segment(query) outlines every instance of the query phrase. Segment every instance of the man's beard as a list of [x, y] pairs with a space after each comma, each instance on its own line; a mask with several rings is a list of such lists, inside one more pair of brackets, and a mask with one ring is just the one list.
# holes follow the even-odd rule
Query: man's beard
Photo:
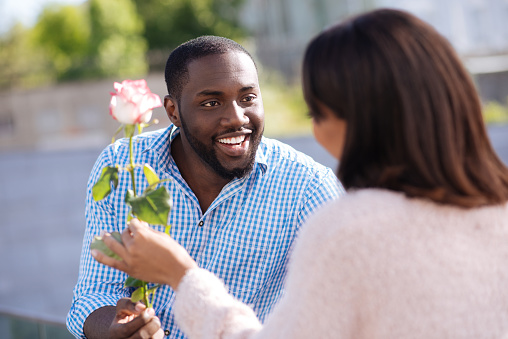
[[[254, 163], [257, 149], [261, 140], [260, 134], [255, 140], [253, 136], [257, 134], [257, 130], [253, 128], [250, 138], [248, 161], [247, 165], [242, 168], [236, 168], [229, 170], [224, 167], [217, 158], [215, 149], [212, 147], [208, 147], [200, 141], [189, 131], [182, 115], [180, 116], [182, 127], [189, 144], [199, 157], [207, 164], [220, 176], [225, 179], [230, 180], [243, 177], [248, 174], [252, 170]], [[232, 130], [230, 131], [226, 131], [226, 133], [235, 132], [238, 130]]]

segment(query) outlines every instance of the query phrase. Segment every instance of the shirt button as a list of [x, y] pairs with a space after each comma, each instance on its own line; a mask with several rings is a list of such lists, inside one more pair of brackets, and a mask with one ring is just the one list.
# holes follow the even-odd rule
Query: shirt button
[[169, 336], [170, 334], [170, 330], [165, 330], [164, 333], [165, 336]]
[[198, 225], [201, 226], [205, 225], [204, 224], [203, 220], [202, 222], [201, 220]]

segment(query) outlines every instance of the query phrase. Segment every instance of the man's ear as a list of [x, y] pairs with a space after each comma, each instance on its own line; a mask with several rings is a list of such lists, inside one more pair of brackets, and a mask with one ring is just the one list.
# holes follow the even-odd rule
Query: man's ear
[[172, 123], [177, 127], [181, 127], [181, 122], [179, 115], [179, 111], [178, 106], [176, 100], [171, 97], [167, 94], [164, 98], [164, 106], [166, 110], [167, 115]]

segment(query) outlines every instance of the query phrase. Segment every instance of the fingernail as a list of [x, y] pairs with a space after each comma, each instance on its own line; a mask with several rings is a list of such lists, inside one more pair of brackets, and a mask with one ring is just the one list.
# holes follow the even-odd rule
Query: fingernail
[[99, 252], [95, 249], [92, 249], [91, 251], [91, 255], [94, 257], [96, 257], [98, 253]]
[[145, 306], [143, 304], [139, 303], [137, 303], [135, 307], [136, 310], [140, 312], [144, 310], [145, 308]]

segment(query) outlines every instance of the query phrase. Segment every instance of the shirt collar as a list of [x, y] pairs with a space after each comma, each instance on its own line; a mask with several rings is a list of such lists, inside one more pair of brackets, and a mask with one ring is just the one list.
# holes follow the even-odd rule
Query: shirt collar
[[[171, 124], [162, 134], [153, 140], [154, 141], [147, 146], [148, 147], [142, 151], [144, 152], [152, 150], [158, 153], [160, 157], [161, 163], [168, 164], [171, 151], [171, 144], [174, 139], [180, 134], [180, 128], [176, 127], [175, 125]], [[263, 136], [261, 142], [257, 150], [255, 158], [255, 163], [260, 169], [263, 176], [266, 172], [268, 167], [267, 156], [265, 147], [260, 147], [264, 142], [264, 138]]]
[[268, 160], [268, 156], [266, 153], [266, 147], [259, 147], [263, 145], [264, 145], [265, 141], [263, 136], [259, 146], [258, 147], [257, 152], [256, 150], [255, 164], [257, 164], [261, 170], [261, 174], [264, 175], [266, 172], [268, 167], [268, 163], [267, 158]]

